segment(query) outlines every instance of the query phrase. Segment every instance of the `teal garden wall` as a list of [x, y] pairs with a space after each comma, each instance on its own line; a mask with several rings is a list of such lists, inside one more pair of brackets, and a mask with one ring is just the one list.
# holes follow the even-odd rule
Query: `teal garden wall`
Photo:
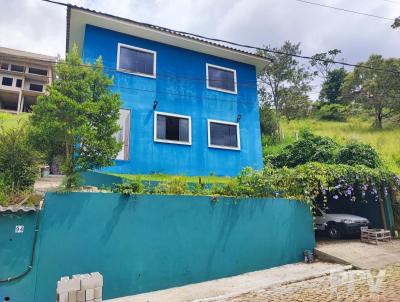
[[[21, 280], [0, 284], [0, 297], [9, 296], [12, 302], [55, 301], [56, 282], [61, 276], [98, 271], [104, 275], [104, 299], [134, 294], [229, 276], [295, 262], [302, 260], [304, 250], [313, 248], [315, 244], [311, 216], [308, 206], [299, 202], [282, 199], [245, 199], [221, 198], [216, 202], [209, 197], [144, 195], [127, 197], [118, 194], [96, 193], [81, 193], [59, 194], [51, 193], [46, 195], [45, 205], [40, 215], [39, 237], [36, 246], [36, 256], [32, 271]], [[0, 216], [0, 268], [0, 279], [19, 273], [29, 261], [33, 235], [34, 213], [20, 218], [16, 215]], [[25, 223], [25, 232], [18, 237], [14, 232], [15, 225]]]

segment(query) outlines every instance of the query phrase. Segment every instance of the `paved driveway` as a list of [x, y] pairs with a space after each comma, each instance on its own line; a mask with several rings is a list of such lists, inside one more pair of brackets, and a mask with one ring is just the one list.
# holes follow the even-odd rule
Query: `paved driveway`
[[330, 260], [345, 264], [350, 264], [359, 269], [377, 269], [391, 264], [400, 263], [400, 240], [392, 240], [392, 242], [384, 243], [379, 243], [378, 245], [363, 243], [358, 240], [319, 241], [316, 250], [321, 260]]

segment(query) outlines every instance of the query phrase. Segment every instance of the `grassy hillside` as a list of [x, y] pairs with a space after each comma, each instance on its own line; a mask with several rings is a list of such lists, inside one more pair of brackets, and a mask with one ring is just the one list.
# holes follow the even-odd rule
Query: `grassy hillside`
[[276, 154], [285, 145], [295, 140], [296, 133], [305, 128], [309, 129], [316, 134], [330, 137], [340, 143], [344, 143], [350, 140], [356, 140], [369, 144], [375, 148], [381, 156], [385, 164], [392, 170], [400, 175], [400, 127], [395, 127], [387, 124], [382, 130], [377, 130], [372, 127], [372, 120], [365, 118], [352, 118], [345, 122], [335, 122], [310, 119], [289, 121], [283, 120], [282, 125], [284, 136], [282, 143], [272, 146], [267, 146], [263, 153]]
[[29, 115], [30, 114], [25, 113], [17, 114], [19, 115], [8, 113], [0, 112], [0, 127], [4, 127], [6, 129], [12, 128], [17, 126], [22, 123], [27, 122]]

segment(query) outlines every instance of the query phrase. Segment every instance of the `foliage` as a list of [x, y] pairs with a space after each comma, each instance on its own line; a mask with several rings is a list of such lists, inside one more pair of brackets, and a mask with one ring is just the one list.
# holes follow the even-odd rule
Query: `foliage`
[[320, 100], [333, 104], [342, 104], [345, 99], [341, 98], [341, 89], [347, 74], [346, 70], [343, 68], [338, 68], [340, 69], [335, 69], [328, 72], [326, 77], [322, 85], [320, 93]]
[[400, 26], [400, 17], [396, 17], [398, 18], [395, 18], [395, 20], [393, 24], [392, 25], [391, 24], [392, 28], [396, 29], [394, 28], [399, 28]]
[[9, 193], [13, 195], [23, 191], [32, 189], [33, 186], [38, 173], [38, 167], [37, 154], [33, 152], [27, 141], [27, 134], [26, 127], [21, 126], [17, 128], [11, 128], [7, 130], [3, 128], [0, 128], [0, 177], [2, 182], [3, 192], [5, 187]]
[[371, 145], [379, 154], [383, 164], [396, 174], [400, 175], [400, 146], [398, 138], [400, 137], [400, 127], [394, 124], [387, 124], [383, 129], [379, 130], [371, 128], [371, 118], [361, 111], [358, 111], [350, 114], [346, 122], [328, 121], [311, 118], [294, 120], [289, 122], [282, 118], [281, 125], [286, 137], [274, 145], [268, 144], [263, 146], [265, 155], [273, 156], [279, 154], [285, 146], [294, 142], [296, 137], [296, 133], [305, 128], [312, 129], [316, 135], [326, 136], [331, 138], [341, 145], [345, 145], [349, 141], [354, 140]]
[[373, 112], [375, 119], [374, 124], [376, 128], [382, 129], [383, 119], [397, 115], [400, 109], [400, 103], [398, 100], [400, 93], [400, 59], [393, 59], [395, 58], [385, 59], [379, 55], [371, 55], [367, 61], [354, 68], [353, 72], [349, 73], [346, 77], [342, 90], [343, 98], [349, 102], [354, 101], [363, 105], [365, 109]]
[[[138, 178], [145, 182], [158, 182], [167, 181], [177, 176], [178, 175], [171, 175], [158, 173], [146, 174], [115, 174], [113, 173], [110, 175], [114, 175], [126, 179], [131, 180], [135, 180]], [[201, 183], [205, 184], [220, 183], [225, 183], [229, 181], [231, 177], [221, 176], [187, 176], [181, 175], [180, 177], [184, 178], [186, 182], [191, 183]]]
[[145, 187], [142, 182], [141, 178], [137, 177], [136, 179], [130, 181], [115, 185], [114, 192], [117, 192], [126, 195], [140, 194], [145, 192]]
[[309, 104], [304, 100], [308, 100], [307, 93], [311, 90], [310, 83], [312, 79], [312, 75], [307, 68], [299, 63], [296, 58], [287, 54], [301, 54], [300, 44], [294, 44], [287, 41], [279, 48], [272, 48], [274, 53], [259, 50], [258, 54], [267, 58], [267, 64], [265, 69], [258, 75], [259, 88], [259, 100], [261, 104], [267, 103], [271, 105], [276, 112], [276, 126], [279, 130], [279, 123], [281, 115], [285, 114], [291, 117], [292, 113], [298, 110], [297, 98], [301, 100], [305, 107]]
[[189, 194], [190, 192], [188, 185], [184, 177], [178, 176], [179, 177], [174, 177], [169, 180], [164, 182], [160, 182], [154, 190], [155, 193], [158, 194], [180, 195], [182, 195]]
[[271, 109], [270, 104], [266, 103], [260, 105], [260, 119], [261, 133], [267, 138], [267, 142], [265, 143], [271, 144], [277, 142], [279, 139], [279, 130], [276, 117], [275, 111]]
[[111, 165], [121, 147], [114, 136], [119, 130], [118, 122], [121, 103], [119, 95], [111, 92], [109, 88], [113, 82], [103, 72], [103, 64], [101, 58], [97, 59], [93, 66], [83, 64], [75, 45], [72, 50], [67, 56], [65, 62], [61, 61], [56, 68], [56, 81], [48, 88], [48, 94], [39, 97], [37, 105], [33, 106], [33, 112], [31, 119], [33, 138], [37, 140], [35, 146], [42, 151], [47, 151], [47, 160], [62, 150], [63, 159], [62, 170], [66, 175], [66, 188], [68, 189], [75, 185], [78, 178], [76, 176], [79, 172]]
[[348, 112], [348, 107], [343, 105], [337, 104], [323, 104], [316, 110], [315, 115], [318, 119], [332, 121], [338, 121], [342, 122], [347, 120]]
[[318, 53], [313, 56], [312, 57], [310, 61], [310, 65], [316, 69], [316, 73], [326, 80], [333, 67], [336, 65], [332, 62], [336, 60], [337, 55], [341, 54], [341, 50], [337, 49], [332, 49], [327, 52], [323, 53]]
[[291, 168], [274, 168], [268, 165], [261, 171], [255, 171], [248, 167], [243, 170], [240, 175], [223, 184], [214, 184], [210, 189], [200, 184], [190, 187], [183, 177], [175, 177], [168, 181], [162, 182], [152, 191], [148, 184], [142, 190], [140, 184], [129, 185], [129, 184], [117, 186], [115, 191], [127, 195], [142, 193], [155, 194], [200, 195], [213, 196], [213, 201], [218, 196], [228, 196], [237, 198], [254, 197], [258, 198], [271, 197], [282, 197], [305, 202], [311, 204], [318, 198], [326, 198], [331, 195], [335, 200], [341, 195], [353, 201], [364, 202], [367, 195], [378, 198], [380, 193], [387, 194], [388, 190], [398, 189], [400, 185], [400, 179], [384, 168], [371, 169], [362, 165], [353, 166], [338, 164], [317, 163], [313, 162]]
[[337, 163], [351, 165], [351, 166], [358, 165], [363, 165], [372, 168], [376, 168], [380, 166], [381, 162], [378, 154], [375, 149], [370, 146], [370, 145], [357, 142], [353, 141], [348, 144], [344, 147], [340, 149], [337, 158]]
[[266, 160], [272, 164], [272, 166], [280, 168], [285, 166], [291, 168], [309, 162], [315, 162], [334, 163], [338, 147], [338, 144], [329, 138], [315, 135], [308, 131], [303, 131], [299, 140], [284, 147], [279, 155], [269, 156]]

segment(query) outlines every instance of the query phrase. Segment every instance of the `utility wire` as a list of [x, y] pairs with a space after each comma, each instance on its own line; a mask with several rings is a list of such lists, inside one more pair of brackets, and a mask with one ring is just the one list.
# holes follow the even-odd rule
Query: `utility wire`
[[[367, 13], [360, 12], [352, 10], [336, 7], [323, 4], [319, 3], [312, 2], [303, 0], [293, 0], [295, 1], [304, 3], [317, 6], [328, 8], [341, 11], [347, 12], [360, 15], [376, 18], [393, 21], [395, 21], [396, 20], [392, 18], [384, 17]], [[391, 2], [393, 1], [390, 1], [386, 0], [386, 1]]]
[[[357, 64], [349, 63], [342, 61], [337, 61], [328, 59], [314, 58], [313, 56], [309, 56], [291, 53], [284, 52], [277, 50], [272, 50], [268, 48], [264, 47], [260, 47], [244, 44], [229, 41], [221, 39], [213, 38], [208, 37], [183, 31], [180, 31], [167, 28], [159, 27], [163, 29], [168, 32], [181, 34], [182, 35], [195, 37], [201, 39], [215, 42], [228, 44], [236, 46], [256, 50], [262, 52], [264, 57], [267, 59], [269, 59], [266, 53], [269, 53], [295, 57], [300, 59], [313, 60], [325, 63], [337, 64], [343, 66], [354, 67], [358, 67], [372, 70], [389, 72], [398, 75], [400, 74], [400, 70], [395, 70], [379, 68], [370, 67], [363, 64]], [[55, 1], [51, 0], [40, 0], [42, 1], [60, 5], [74, 8], [75, 6], [65, 3]], [[135, 21], [134, 22], [143, 26], [150, 27], [154, 27], [154, 25], [147, 23]], [[307, 2], [308, 1], [299, 0], [294, 1]], [[81, 8], [81, 9], [91, 11], [91, 10], [85, 8]], [[393, 21], [394, 19], [385, 18]], [[80, 9], [79, 7], [75, 8]]]

